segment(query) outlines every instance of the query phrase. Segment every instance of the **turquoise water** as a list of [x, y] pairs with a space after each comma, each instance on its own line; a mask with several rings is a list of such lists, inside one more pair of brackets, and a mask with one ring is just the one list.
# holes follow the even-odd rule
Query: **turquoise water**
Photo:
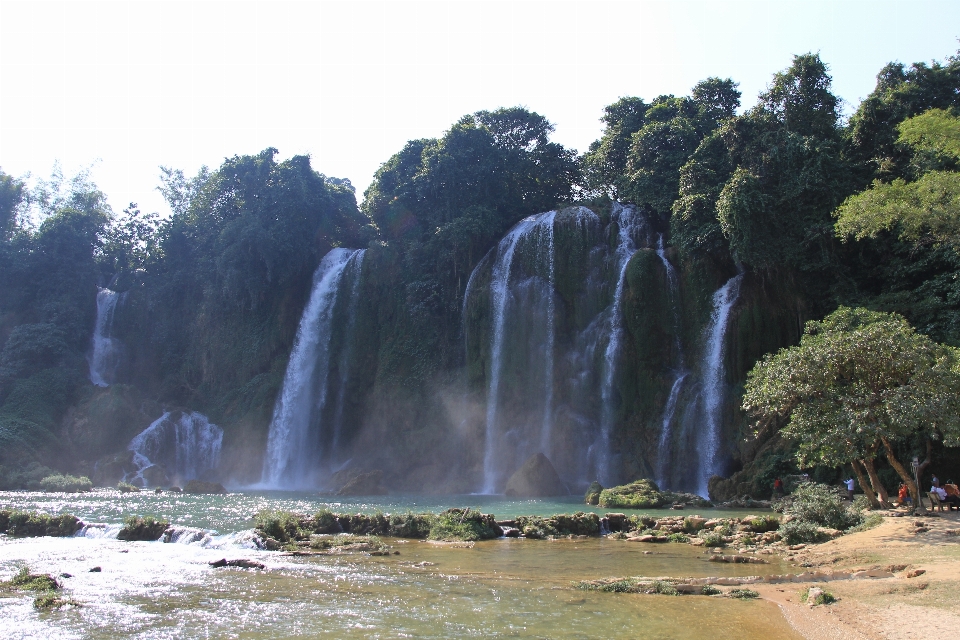
[[[683, 544], [646, 545], [605, 538], [548, 540], [503, 539], [481, 542], [469, 548], [453, 548], [420, 541], [385, 540], [398, 554], [379, 558], [363, 554], [297, 557], [244, 546], [244, 531], [257, 509], [282, 508], [308, 512], [324, 507], [340, 511], [438, 511], [456, 504], [478, 507], [504, 518], [523, 513], [571, 512], [581, 507], [573, 502], [500, 500], [488, 497], [468, 496], [444, 500], [415, 497], [339, 501], [308, 494], [260, 493], [202, 496], [102, 493], [87, 494], [1, 493], [0, 505], [75, 514], [90, 522], [118, 522], [128, 514], [161, 515], [180, 525], [214, 529], [229, 535], [209, 537], [192, 544], [126, 543], [107, 537], [11, 539], [0, 534], [0, 580], [8, 579], [24, 563], [36, 572], [72, 575], [63, 579], [65, 594], [83, 603], [81, 608], [41, 613], [34, 611], [30, 594], [0, 591], [0, 626], [6, 638], [268, 638], [605, 638], [747, 640], [798, 639], [772, 603], [692, 596], [675, 597], [587, 592], [574, 588], [574, 581], [607, 577], [741, 575], [789, 571], [780, 560], [768, 565], [720, 565], [708, 562], [703, 550]], [[266, 564], [265, 570], [213, 569], [208, 563], [221, 558], [250, 558]], [[730, 511], [698, 510], [702, 513], [732, 515]]]
[[579, 498], [515, 499], [484, 495], [440, 496], [379, 496], [356, 498], [344, 498], [319, 495], [315, 493], [274, 491], [232, 493], [225, 496], [199, 496], [170, 493], [155, 494], [151, 492], [121, 494], [113, 489], [81, 494], [30, 492], [0, 492], [0, 506], [51, 513], [70, 513], [87, 522], [121, 523], [125, 517], [132, 515], [161, 517], [174, 524], [215, 530], [222, 533], [235, 532], [253, 527], [253, 517], [258, 511], [279, 509], [311, 515], [322, 508], [341, 513], [376, 513], [439, 512], [452, 507], [473, 507], [494, 515], [499, 519], [511, 519], [519, 515], [550, 515], [580, 511], [602, 514], [614, 511], [632, 514], [673, 515], [698, 514], [710, 517], [740, 517], [757, 511], [700, 508], [677, 511], [661, 509], [645, 510], [609, 509], [584, 505]]

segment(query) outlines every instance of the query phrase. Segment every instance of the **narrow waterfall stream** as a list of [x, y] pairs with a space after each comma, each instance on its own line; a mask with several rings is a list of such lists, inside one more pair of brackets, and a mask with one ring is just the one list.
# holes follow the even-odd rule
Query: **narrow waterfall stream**
[[547, 337], [545, 347], [544, 370], [544, 383], [545, 391], [543, 423], [541, 433], [540, 449], [545, 455], [550, 456], [552, 432], [552, 421], [554, 386], [554, 357], [556, 338], [556, 305], [554, 293], [556, 288], [555, 261], [555, 234], [554, 230], [556, 215], [556, 211], [551, 211], [542, 218], [538, 225], [541, 237], [541, 243], [546, 245], [546, 249], [541, 249], [541, 253], [546, 253], [548, 264], [548, 290], [546, 310], [546, 329]]
[[610, 464], [612, 454], [610, 446], [610, 438], [614, 427], [616, 407], [616, 402], [614, 385], [618, 358], [622, 347], [623, 335], [623, 297], [627, 266], [638, 248], [634, 238], [646, 221], [633, 206], [625, 206], [614, 202], [612, 218], [616, 220], [618, 227], [618, 237], [614, 258], [616, 271], [618, 275], [608, 321], [608, 340], [604, 353], [601, 392], [602, 407], [600, 441], [595, 451], [598, 480], [608, 486], [613, 482]]
[[[178, 412], [165, 413], [131, 441], [128, 448], [134, 452], [134, 462], [139, 469], [135, 476], [143, 480], [149, 486], [168, 485], [200, 478], [218, 466], [224, 430], [210, 422], [205, 415], [195, 412]], [[151, 466], [155, 470], [150, 473]]]
[[670, 458], [670, 450], [672, 434], [672, 426], [683, 384], [689, 373], [686, 369], [685, 359], [682, 342], [680, 338], [681, 327], [679, 277], [673, 265], [667, 257], [664, 244], [663, 233], [658, 237], [657, 254], [666, 271], [669, 288], [669, 297], [672, 310], [675, 336], [676, 362], [675, 377], [664, 409], [658, 448], [657, 481], [661, 488], [666, 488], [669, 483], [667, 477], [667, 469]]
[[490, 288], [493, 316], [493, 327], [491, 343], [491, 360], [487, 399], [485, 433], [485, 447], [483, 467], [483, 494], [494, 494], [498, 489], [499, 476], [496, 457], [498, 440], [497, 415], [506, 314], [510, 293], [509, 289], [510, 273], [518, 240], [535, 226], [537, 221], [534, 215], [519, 222], [498, 244], [496, 258], [494, 262]]
[[356, 266], [354, 277], [359, 277], [364, 250], [332, 249], [324, 258], [314, 274], [313, 288], [302, 317], [270, 426], [261, 482], [263, 486], [273, 488], [304, 488], [316, 486], [322, 477], [321, 460], [325, 439], [330, 437], [326, 411], [332, 355], [331, 338], [335, 307], [344, 289], [344, 275], [352, 261]]
[[114, 314], [120, 294], [107, 288], [99, 288], [97, 296], [97, 314], [90, 355], [88, 359], [89, 367], [89, 376], [92, 383], [100, 387], [107, 387], [114, 382], [115, 372], [118, 363], [119, 349], [118, 341], [111, 337]]
[[702, 395], [705, 424], [701, 431], [697, 445], [700, 461], [700, 472], [698, 493], [703, 496], [708, 496], [708, 481], [711, 476], [718, 472], [718, 453], [720, 442], [720, 431], [726, 380], [724, 364], [725, 346], [725, 339], [729, 318], [738, 297], [743, 276], [742, 273], [731, 278], [713, 294], [713, 310], [710, 322], [705, 331], [705, 346], [701, 368], [703, 391]]

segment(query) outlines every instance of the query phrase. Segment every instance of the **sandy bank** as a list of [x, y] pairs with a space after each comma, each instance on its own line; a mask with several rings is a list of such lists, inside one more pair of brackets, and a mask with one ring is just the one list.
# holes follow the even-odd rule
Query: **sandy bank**
[[[937, 517], [913, 517], [887, 518], [876, 528], [803, 549], [790, 559], [799, 566], [811, 570], [855, 571], [863, 569], [891, 573], [892, 577], [857, 580], [842, 580], [815, 583], [839, 598], [835, 604], [811, 607], [801, 602], [799, 594], [815, 584], [759, 584], [754, 587], [762, 597], [778, 604], [786, 619], [797, 632], [807, 639], [954, 640], [960, 636], [960, 537], [947, 531], [960, 529], [960, 512], [944, 513]], [[926, 531], [918, 530], [917, 523], [922, 523]]]

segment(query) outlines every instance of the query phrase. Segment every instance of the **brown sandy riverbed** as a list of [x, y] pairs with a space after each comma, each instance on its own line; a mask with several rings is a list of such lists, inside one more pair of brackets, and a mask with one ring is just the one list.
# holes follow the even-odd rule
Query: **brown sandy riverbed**
[[[960, 637], [960, 537], [946, 532], [960, 529], [960, 512], [940, 513], [938, 517], [889, 517], [875, 528], [800, 550], [790, 560], [809, 570], [844, 571], [873, 570], [893, 577], [792, 584], [759, 584], [752, 587], [764, 598], [778, 604], [786, 619], [797, 632], [807, 639], [954, 640]], [[839, 599], [836, 603], [811, 607], [801, 602], [800, 595], [810, 586], [821, 587]], [[917, 522], [922, 522], [927, 531], [917, 532]]]

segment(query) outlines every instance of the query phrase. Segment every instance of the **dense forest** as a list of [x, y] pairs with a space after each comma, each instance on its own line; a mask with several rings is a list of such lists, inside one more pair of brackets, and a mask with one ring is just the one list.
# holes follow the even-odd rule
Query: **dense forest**
[[[54, 471], [80, 473], [116, 484], [109, 470], [134, 436], [171, 407], [202, 412], [225, 430], [218, 479], [241, 486], [259, 481], [274, 407], [321, 259], [333, 248], [365, 249], [356, 305], [349, 309], [352, 331], [337, 333], [337, 419], [345, 425], [341, 461], [358, 470], [380, 470], [399, 491], [475, 491], [482, 464], [484, 399], [491, 375], [492, 304], [482, 285], [495, 281], [500, 243], [519, 221], [552, 209], [551, 243], [550, 312], [559, 328], [549, 343], [568, 354], [617, 294], [611, 258], [590, 262], [603, 250], [612, 255], [623, 220], [612, 213], [629, 202], [647, 226], [650, 239], [625, 265], [622, 303], [624, 344], [608, 434], [617, 464], [612, 479], [664, 476], [660, 425], [674, 379], [665, 375], [698, 352], [711, 312], [711, 294], [734, 276], [743, 274], [722, 360], [728, 386], [721, 426], [722, 473], [710, 482], [711, 496], [761, 495], [777, 475], [797, 473], [796, 444], [771, 430], [756, 438], [739, 404], [748, 372], [764, 355], [799, 342], [805, 321], [822, 319], [842, 305], [901, 314], [919, 332], [942, 344], [960, 347], [960, 256], [958, 252], [960, 56], [929, 64], [889, 64], [878, 72], [876, 87], [848, 119], [842, 118], [825, 61], [807, 53], [776, 74], [753, 108], [741, 112], [738, 85], [732, 79], [706, 78], [686, 96], [625, 97], [605, 108], [603, 134], [582, 156], [550, 140], [553, 127], [545, 117], [516, 106], [464, 116], [438, 139], [413, 140], [382, 164], [360, 202], [351, 182], [318, 174], [302, 155], [278, 163], [275, 149], [230, 159], [193, 177], [164, 167], [160, 187], [173, 213], [166, 220], [131, 206], [117, 214], [86, 176], [28, 184], [0, 171], [0, 488], [29, 488]], [[89, 382], [89, 360], [100, 288], [120, 293], [112, 328], [121, 351], [106, 387]], [[546, 384], [565, 407], [592, 406], [563, 387], [576, 371], [560, 357]], [[556, 411], [553, 429], [566, 443], [555, 462], [586, 444], [575, 438], [576, 410]], [[940, 474], [960, 473], [960, 456], [934, 441], [930, 450]], [[905, 459], [926, 452], [928, 443], [907, 437], [898, 443]], [[806, 469], [819, 479], [834, 480], [840, 470], [824, 466]], [[521, 247], [518, 254], [531, 274], [539, 268]], [[515, 358], [525, 337], [504, 347]], [[895, 476], [881, 464], [878, 472], [893, 485]], [[667, 281], [677, 270], [676, 301]], [[503, 401], [520, 415], [524, 403]]]

